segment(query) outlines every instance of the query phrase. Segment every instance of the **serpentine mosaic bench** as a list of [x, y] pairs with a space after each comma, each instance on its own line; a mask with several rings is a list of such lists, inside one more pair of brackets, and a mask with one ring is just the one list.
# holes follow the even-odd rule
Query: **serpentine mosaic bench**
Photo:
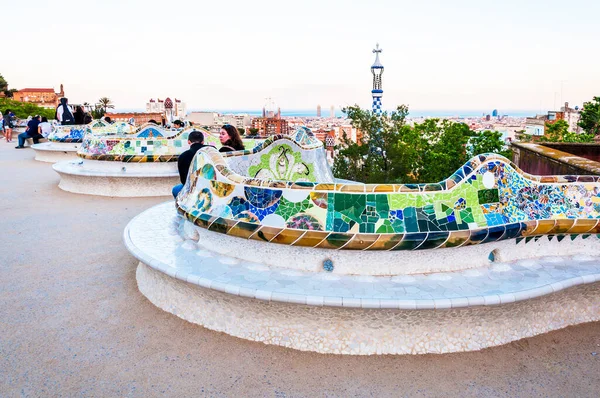
[[[189, 148], [188, 139], [189, 133], [194, 130], [202, 131], [207, 136], [218, 142], [218, 138], [212, 137], [209, 132], [202, 129], [168, 130], [153, 124], [145, 124], [132, 133], [114, 134], [110, 133], [109, 126], [93, 131], [85, 136], [77, 153], [78, 159], [54, 164], [53, 168], [62, 176], [58, 187], [69, 192], [107, 196], [133, 197], [146, 196], [169, 196], [173, 186], [179, 183], [177, 164], [178, 156]], [[254, 144], [255, 140], [248, 140], [247, 144]]]
[[118, 125], [113, 126], [102, 120], [93, 120], [90, 124], [82, 125], [60, 125], [54, 126], [52, 132], [48, 135], [47, 142], [31, 145], [35, 152], [35, 160], [53, 163], [76, 158], [77, 151], [85, 135], [100, 131], [105, 129], [116, 130]]
[[139, 290], [157, 306], [190, 321], [243, 338], [305, 350], [346, 354], [414, 353], [465, 351], [497, 345], [575, 324], [600, 319], [600, 222], [600, 180], [590, 176], [534, 176], [524, 173], [499, 155], [479, 155], [441, 183], [408, 185], [343, 183], [335, 180], [327, 164], [322, 146], [308, 130], [299, 130], [294, 137], [275, 137], [250, 151], [223, 154], [206, 147], [196, 154], [187, 183], [173, 207], [169, 202], [150, 209], [130, 222], [124, 236], [127, 247], [140, 262], [137, 273]]
[[176, 160], [180, 154], [189, 148], [187, 138], [191, 130], [181, 131], [169, 131], [155, 125], [144, 125], [134, 133], [121, 135], [89, 134], [85, 136], [77, 153], [78, 160], [61, 162], [53, 165], [54, 170], [62, 176], [58, 187], [69, 192], [107, 196], [133, 197], [142, 196], [170, 196], [171, 188], [179, 182]]

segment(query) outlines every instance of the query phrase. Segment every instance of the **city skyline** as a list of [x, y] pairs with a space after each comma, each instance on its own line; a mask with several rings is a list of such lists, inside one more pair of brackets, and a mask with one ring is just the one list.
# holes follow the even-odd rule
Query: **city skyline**
[[[372, 50], [377, 42], [385, 49], [381, 59], [386, 69], [383, 79], [385, 94], [384, 109], [394, 109], [396, 105], [407, 104], [414, 110], [455, 110], [500, 109], [543, 111], [558, 108], [568, 101], [572, 106], [581, 105], [600, 92], [600, 78], [595, 71], [600, 62], [595, 35], [594, 15], [598, 15], [600, 4], [590, 1], [579, 1], [576, 9], [561, 1], [529, 1], [525, 4], [511, 0], [499, 6], [497, 2], [463, 0], [447, 4], [438, 0], [423, 3], [382, 1], [360, 4], [308, 1], [295, 8], [274, 1], [230, 2], [226, 13], [218, 3], [173, 2], [171, 13], [157, 13], [165, 4], [152, 0], [145, 3], [108, 1], [100, 8], [88, 8], [86, 18], [81, 17], [82, 3], [66, 0], [64, 8], [51, 7], [45, 2], [34, 0], [26, 4], [13, 3], [3, 7], [3, 13], [18, 16], [35, 9], [48, 22], [23, 28], [19, 17], [6, 20], [6, 31], [18, 32], [10, 44], [19, 56], [2, 58], [0, 71], [12, 88], [43, 87], [56, 89], [62, 83], [71, 102], [91, 102], [108, 95], [118, 109], [140, 109], [150, 98], [175, 96], [186, 102], [189, 109], [259, 109], [267, 96], [275, 98], [282, 110], [315, 109], [317, 104], [338, 109], [355, 104], [370, 109]], [[35, 62], [27, 61], [48, 30], [65, 35], [68, 44]]]

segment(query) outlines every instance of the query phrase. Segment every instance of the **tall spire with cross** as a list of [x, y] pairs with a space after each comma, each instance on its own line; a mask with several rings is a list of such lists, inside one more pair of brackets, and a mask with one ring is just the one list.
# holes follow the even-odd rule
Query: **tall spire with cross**
[[382, 75], [384, 68], [379, 59], [379, 54], [383, 50], [379, 48], [379, 44], [377, 42], [376, 47], [372, 52], [376, 54], [376, 58], [374, 63], [371, 67], [371, 71], [373, 75], [372, 104], [372, 110], [374, 114], [380, 115], [382, 112], [382, 104], [381, 99], [383, 94], [382, 85]]

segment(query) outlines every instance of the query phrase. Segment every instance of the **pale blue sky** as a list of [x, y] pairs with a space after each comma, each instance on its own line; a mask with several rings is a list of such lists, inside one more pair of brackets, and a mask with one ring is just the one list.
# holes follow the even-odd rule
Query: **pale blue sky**
[[172, 96], [183, 99], [190, 108], [231, 109], [257, 109], [263, 106], [265, 97], [272, 96], [283, 109], [309, 109], [321, 103], [323, 110], [355, 103], [370, 107], [372, 49], [378, 41], [382, 48], [384, 105], [387, 109], [405, 103], [413, 109], [524, 109], [547, 110], [567, 100], [574, 105], [600, 94], [600, 39], [598, 35], [599, 0], [581, 0], [574, 2], [543, 0], [365, 1], [310, 0], [293, 2], [279, 1], [70, 1], [2, 1], [3, 44], [12, 46], [14, 58], [7, 57], [5, 50], [0, 60], [0, 71], [12, 87], [57, 87], [62, 83], [71, 102], [93, 102], [103, 95], [111, 98], [118, 108], [142, 108], [149, 98]]

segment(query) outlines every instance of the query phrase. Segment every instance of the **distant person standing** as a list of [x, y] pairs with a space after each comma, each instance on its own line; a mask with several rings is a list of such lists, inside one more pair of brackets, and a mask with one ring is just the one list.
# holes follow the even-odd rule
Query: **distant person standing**
[[39, 139], [44, 137], [38, 131], [39, 124], [41, 123], [41, 119], [39, 115], [37, 115], [28, 122], [27, 127], [25, 132], [18, 135], [18, 146], [14, 147], [17, 149], [21, 149], [24, 148], [24, 143], [26, 139], [31, 138], [33, 139], [34, 143], [38, 143]]
[[6, 142], [12, 142], [12, 133], [14, 126], [14, 115], [10, 109], [7, 109], [3, 117], [3, 126]]
[[64, 97], [60, 99], [60, 103], [56, 110], [55, 118], [63, 125], [70, 125], [75, 124], [75, 120], [72, 109], [68, 104], [68, 99]]
[[82, 106], [78, 105], [74, 113], [74, 117], [75, 123], [76, 125], [80, 125], [84, 124], [85, 111], [84, 111]]

